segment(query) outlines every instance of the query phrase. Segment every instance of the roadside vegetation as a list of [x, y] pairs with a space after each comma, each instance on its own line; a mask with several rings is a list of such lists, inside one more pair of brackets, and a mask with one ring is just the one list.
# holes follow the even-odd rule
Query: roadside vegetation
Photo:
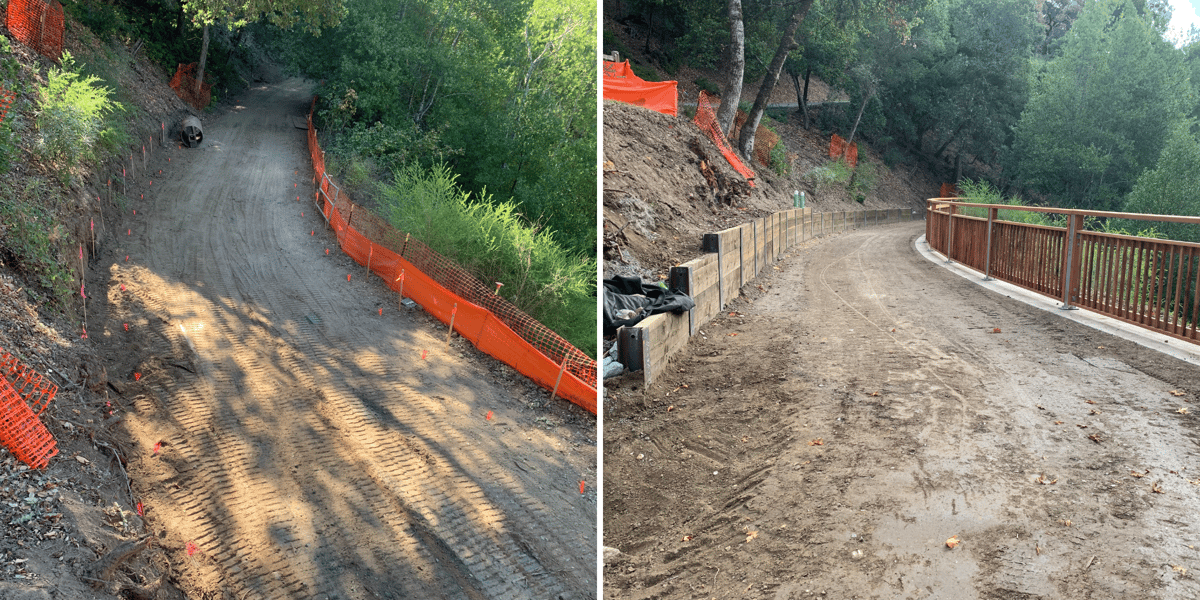
[[[773, 86], [791, 84], [801, 108], [794, 117], [803, 126], [873, 146], [889, 168], [902, 163], [924, 166], [946, 182], [985, 181], [1005, 197], [1042, 206], [1200, 216], [1195, 177], [1200, 157], [1200, 30], [1170, 35], [1171, 3], [1145, 0], [937, 0], [809, 0], [765, 5], [737, 0], [663, 1], [622, 3], [606, 22], [624, 35], [605, 31], [604, 50], [632, 60], [635, 71], [659, 71], [648, 78], [673, 79], [687, 66], [707, 73], [695, 83], [746, 105], [750, 123], [758, 123]], [[816, 187], [851, 187], [858, 179], [833, 162], [804, 172], [800, 177]], [[808, 91], [814, 76], [849, 98], [848, 103], [809, 108]], [[1158, 231], [1174, 239], [1195, 240], [1200, 234], [1194, 226], [1161, 226]], [[745, 158], [751, 154], [753, 135], [731, 141]], [[757, 98], [742, 93], [742, 81], [764, 81]], [[1146, 227], [1124, 222], [1096, 225], [1138, 231]]]
[[346, 0], [346, 18], [319, 34], [285, 35], [266, 26], [254, 29], [294, 71], [319, 81], [316, 122], [329, 171], [358, 203], [377, 205], [397, 229], [416, 236], [433, 249], [463, 264], [483, 282], [502, 281], [500, 294], [590, 355], [595, 355], [596, 255], [595, 3], [581, 0], [483, 3], [418, 0], [400, 5], [383, 0]]

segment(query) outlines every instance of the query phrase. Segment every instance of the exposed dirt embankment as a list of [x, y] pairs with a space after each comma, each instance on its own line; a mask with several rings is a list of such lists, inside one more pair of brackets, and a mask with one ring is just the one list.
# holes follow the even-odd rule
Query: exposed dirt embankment
[[877, 173], [876, 184], [860, 204], [842, 187], [816, 188], [801, 176], [812, 168], [828, 162], [828, 137], [789, 122], [776, 125], [792, 166], [792, 176], [780, 177], [758, 162], [750, 165], [757, 177], [753, 188], [728, 163], [716, 147], [686, 116], [673, 117], [622, 103], [606, 101], [604, 109], [604, 253], [605, 275], [638, 275], [648, 280], [664, 279], [669, 268], [700, 254], [700, 236], [793, 206], [793, 191], [805, 191], [806, 205], [818, 212], [883, 208], [922, 209], [924, 199], [936, 195], [938, 183], [923, 170], [907, 168], [887, 169], [868, 147], [860, 147], [860, 156], [871, 162]]

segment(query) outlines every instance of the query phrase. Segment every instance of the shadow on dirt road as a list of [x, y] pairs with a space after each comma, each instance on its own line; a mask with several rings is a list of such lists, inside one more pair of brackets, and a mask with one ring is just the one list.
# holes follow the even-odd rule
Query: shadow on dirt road
[[303, 123], [313, 86], [297, 79], [254, 88], [231, 110], [205, 122], [205, 143], [198, 149], [171, 147], [155, 154], [154, 176], [137, 182], [132, 226], [120, 245], [110, 249], [107, 276], [93, 287], [108, 296], [92, 335], [106, 348], [113, 376], [141, 375], [122, 386], [129, 410], [124, 421], [136, 447], [129, 452], [134, 494], [146, 505], [148, 526], [167, 550], [183, 590], [195, 598], [593, 598], [595, 594], [595, 492], [579, 493], [579, 480], [595, 478], [595, 420], [565, 402], [544, 406], [546, 393], [458, 338], [446, 346], [444, 326], [415, 309], [400, 309], [397, 297], [342, 254], [310, 201], [313, 191]]

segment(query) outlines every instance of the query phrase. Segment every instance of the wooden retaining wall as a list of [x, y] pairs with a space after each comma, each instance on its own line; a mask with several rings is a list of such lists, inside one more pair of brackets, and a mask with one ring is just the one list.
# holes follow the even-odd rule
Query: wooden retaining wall
[[719, 232], [704, 234], [701, 241], [704, 256], [671, 268], [668, 285], [690, 295], [695, 303], [694, 309], [679, 315], [668, 313], [654, 315], [631, 327], [623, 327], [618, 330], [618, 360], [632, 371], [641, 371], [645, 386], [655, 382], [662, 374], [672, 356], [684, 347], [693, 335], [739, 295], [742, 286], [754, 280], [759, 273], [782, 257], [791, 247], [813, 238], [853, 228], [915, 220], [920, 213], [899, 209], [814, 213], [810, 208], [781, 211]]

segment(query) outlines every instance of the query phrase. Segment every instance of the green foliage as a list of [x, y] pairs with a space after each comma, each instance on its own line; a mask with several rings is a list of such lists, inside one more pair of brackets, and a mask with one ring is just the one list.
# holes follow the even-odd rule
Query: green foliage
[[[963, 179], [957, 185], [961, 195], [962, 201], [981, 204], [1017, 206], [1027, 206], [1019, 197], [1013, 196], [1005, 199], [998, 189], [988, 182], [981, 179], [977, 180]], [[1062, 226], [1063, 220], [1048, 213], [1030, 211], [1008, 210], [999, 210], [997, 216], [999, 220], [1035, 225], [1048, 226]], [[961, 213], [982, 218], [987, 218], [987, 209], [964, 208]]]
[[104, 116], [120, 105], [110, 99], [108, 89], [98, 85], [99, 79], [94, 76], [81, 77], [76, 71], [73, 59], [69, 52], [64, 52], [60, 67], [52, 68], [47, 75], [47, 84], [38, 91], [38, 105], [37, 124], [40, 135], [39, 152], [46, 159], [62, 159], [69, 168], [80, 159], [91, 156], [93, 145], [99, 141], [103, 132]]
[[[1124, 212], [1151, 214], [1200, 216], [1200, 152], [1200, 139], [1194, 130], [1196, 125], [1188, 119], [1175, 126], [1154, 168], [1146, 171], [1138, 179], [1125, 201]], [[1155, 229], [1169, 239], [1194, 242], [1200, 242], [1200, 225], [1160, 222], [1155, 225]], [[1146, 221], [1121, 221], [1119, 226], [1130, 229], [1146, 226]]]
[[426, 171], [414, 165], [397, 172], [393, 183], [387, 186], [381, 202], [382, 211], [394, 227], [412, 235], [443, 255], [457, 262], [483, 282], [499, 281], [505, 284], [500, 293], [514, 304], [591, 356], [595, 356], [595, 288], [596, 266], [594, 259], [576, 257], [565, 251], [547, 231], [529, 225], [513, 202], [499, 202], [487, 197], [474, 197], [456, 185], [457, 177], [443, 164]]
[[864, 157], [860, 157], [856, 166], [853, 171], [851, 191], [865, 195], [874, 189], [878, 181], [879, 172], [877, 167]]
[[694, 83], [703, 91], [710, 95], [720, 95], [720, 87], [706, 78], [701, 77], [694, 80]]
[[1016, 139], [1011, 163], [1018, 177], [1035, 190], [1052, 198], [1052, 202], [1061, 206], [1111, 210], [1118, 208], [1140, 173], [1152, 165], [1162, 148], [1166, 134], [1195, 102], [1181, 55], [1140, 16], [1128, 0], [1104, 0], [1086, 4], [1063, 46], [1063, 52], [1037, 73], [1028, 104], [1015, 129]]
[[64, 306], [73, 293], [74, 274], [63, 259], [63, 251], [60, 246], [66, 234], [61, 224], [62, 220], [49, 206], [53, 206], [53, 194], [41, 180], [32, 177], [24, 187], [15, 189], [5, 182], [0, 197], [0, 254], [5, 262], [31, 276], [55, 301], [60, 307]]
[[853, 171], [843, 158], [811, 169], [802, 175], [801, 179], [813, 186], [818, 193], [827, 191], [837, 186], [843, 186], [849, 183]]
[[[359, 132], [397, 132], [418, 141], [434, 131], [439, 147], [464, 188], [477, 195], [515, 201], [521, 213], [550, 229], [561, 243], [580, 256], [594, 256], [596, 245], [596, 83], [595, 38], [596, 4], [585, 0], [488, 1], [413, 0], [399, 5], [389, 0], [347, 0], [348, 14], [339, 26], [324, 31], [320, 37], [308, 35], [274, 36], [273, 47], [303, 75], [328, 82], [322, 89], [322, 129], [332, 129], [336, 140], [341, 128], [364, 127]], [[400, 160], [371, 158], [399, 165], [419, 154], [422, 164], [436, 164], [440, 155], [413, 148]], [[351, 88], [355, 93], [353, 114], [338, 115], [330, 110]], [[402, 151], [394, 148], [382, 152], [397, 157]]]

